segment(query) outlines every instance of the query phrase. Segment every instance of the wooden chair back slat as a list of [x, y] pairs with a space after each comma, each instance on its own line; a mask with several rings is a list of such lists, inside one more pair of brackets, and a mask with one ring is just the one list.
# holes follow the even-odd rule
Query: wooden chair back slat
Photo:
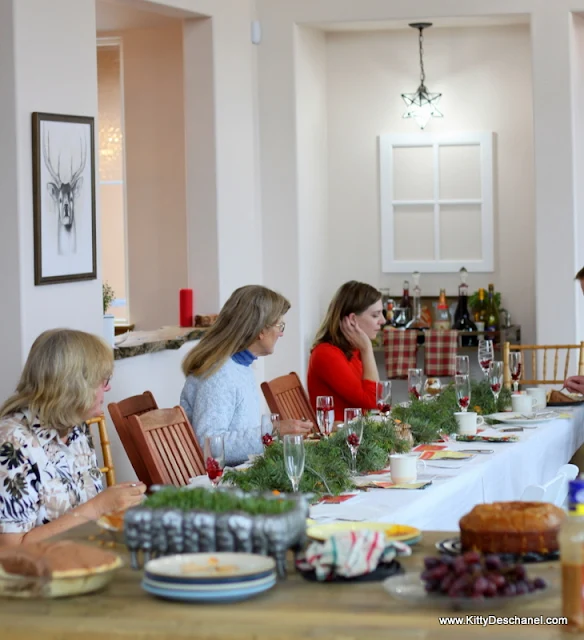
[[157, 409], [141, 415], [129, 417], [129, 423], [133, 430], [136, 446], [148, 468], [153, 483], [160, 484], [172, 484], [176, 486], [185, 486], [191, 477], [205, 474], [205, 468], [202, 451], [196, 439], [194, 432], [182, 407], [175, 407], [171, 409]]
[[312, 408], [307, 394], [298, 376], [295, 372], [291, 372], [290, 374], [276, 378], [270, 381], [261, 384], [261, 388], [269, 408], [271, 412], [280, 414], [281, 419], [295, 419], [299, 420], [304, 419], [309, 420], [313, 423], [315, 431], [318, 431], [315, 412]]
[[[527, 379], [525, 370], [522, 370], [522, 377], [519, 382], [523, 385], [562, 384], [570, 374], [570, 360], [572, 351], [578, 351], [578, 375], [584, 375], [584, 341], [579, 344], [551, 345], [511, 345], [508, 341], [503, 344], [504, 383], [507, 388], [511, 388], [511, 377], [509, 368], [510, 354], [513, 350], [524, 353], [524, 363], [526, 354], [531, 352], [531, 377]], [[551, 359], [547, 356], [549, 351], [553, 358], [552, 372], [547, 369]], [[539, 376], [538, 357], [541, 353], [542, 370]], [[562, 354], [564, 366], [560, 364]]]
[[110, 403], [107, 407], [123, 447], [139, 480], [148, 486], [154, 484], [150, 476], [142, 458], [139, 454], [135, 445], [128, 419], [132, 415], [141, 415], [152, 410], [158, 409], [158, 406], [151, 391], [145, 391], [144, 393], [124, 399], [116, 403]]
[[104, 466], [100, 468], [100, 472], [105, 474], [106, 482], [107, 487], [115, 485], [115, 470], [107, 428], [104, 415], [103, 415], [87, 420], [86, 423], [90, 428], [94, 424], [98, 426], [98, 432], [102, 454], [103, 462]]

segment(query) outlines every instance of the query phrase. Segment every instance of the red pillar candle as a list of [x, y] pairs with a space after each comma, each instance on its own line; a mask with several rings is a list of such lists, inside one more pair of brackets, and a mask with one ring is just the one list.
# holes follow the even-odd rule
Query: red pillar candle
[[179, 293], [179, 327], [193, 327], [193, 289], [181, 289]]

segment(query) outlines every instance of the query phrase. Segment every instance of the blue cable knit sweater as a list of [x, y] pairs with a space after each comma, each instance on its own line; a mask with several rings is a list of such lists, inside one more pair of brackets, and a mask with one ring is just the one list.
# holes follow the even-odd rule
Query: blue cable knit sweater
[[189, 375], [186, 380], [181, 394], [180, 403], [189, 418], [201, 447], [203, 447], [205, 436], [224, 434], [226, 463], [232, 466], [246, 461], [249, 454], [258, 454], [263, 452], [259, 428], [261, 420], [260, 401], [254, 374], [250, 366], [255, 358], [250, 352], [244, 351], [233, 356], [214, 373], [206, 378]]

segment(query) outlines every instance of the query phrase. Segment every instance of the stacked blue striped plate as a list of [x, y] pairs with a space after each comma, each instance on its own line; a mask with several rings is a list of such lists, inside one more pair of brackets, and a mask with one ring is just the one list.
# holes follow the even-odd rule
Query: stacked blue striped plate
[[268, 590], [274, 586], [277, 580], [275, 562], [271, 557], [244, 553], [215, 552], [217, 553], [198, 553], [169, 556], [149, 561], [145, 567], [142, 585], [143, 589], [153, 595], [166, 599], [193, 602], [211, 602], [228, 603], [247, 599]]

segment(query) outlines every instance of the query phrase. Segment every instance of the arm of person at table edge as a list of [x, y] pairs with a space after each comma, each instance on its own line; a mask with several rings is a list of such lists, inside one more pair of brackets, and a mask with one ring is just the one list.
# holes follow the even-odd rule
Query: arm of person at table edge
[[[36, 474], [31, 472], [33, 465], [22, 449], [15, 447], [15, 451], [21, 464], [0, 473], [0, 547], [39, 542], [63, 533], [88, 521], [93, 521], [105, 514], [124, 510], [140, 503], [147, 486], [140, 482], [128, 482], [109, 487], [86, 502], [70, 510], [56, 519], [41, 525], [35, 525], [39, 514], [37, 483], [32, 479]], [[7, 488], [10, 485], [20, 485], [21, 496], [26, 496], [27, 501], [20, 506], [18, 516], [14, 517], [14, 506]]]
[[359, 378], [340, 348], [327, 344], [313, 352], [312, 366], [314, 375], [328, 385], [335, 395], [343, 399], [347, 405], [367, 409], [376, 408], [376, 380], [365, 378], [366, 374], [364, 365], [363, 378]]

